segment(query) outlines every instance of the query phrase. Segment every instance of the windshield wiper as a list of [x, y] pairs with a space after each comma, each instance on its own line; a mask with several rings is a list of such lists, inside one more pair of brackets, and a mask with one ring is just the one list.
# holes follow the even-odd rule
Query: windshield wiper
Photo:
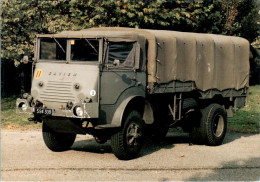
[[96, 53], [98, 53], [98, 52], [95, 48], [89, 41], [88, 39], [85, 39], [89, 45], [93, 48]]
[[59, 42], [54, 38], [55, 42], [57, 43], [64, 53], [65, 53], [65, 51]]

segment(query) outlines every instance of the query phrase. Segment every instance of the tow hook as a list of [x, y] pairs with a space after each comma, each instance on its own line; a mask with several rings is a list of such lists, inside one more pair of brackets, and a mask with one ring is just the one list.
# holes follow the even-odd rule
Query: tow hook
[[35, 116], [32, 118], [28, 118], [28, 121], [32, 122], [36, 124], [39, 122], [40, 124], [42, 121], [39, 117]]

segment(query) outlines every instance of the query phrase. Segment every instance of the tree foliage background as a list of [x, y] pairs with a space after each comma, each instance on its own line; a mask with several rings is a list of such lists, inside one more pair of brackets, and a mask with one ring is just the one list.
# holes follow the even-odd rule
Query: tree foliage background
[[[253, 42], [259, 34], [257, 21], [259, 21], [258, 17], [259, 3], [253, 0], [210, 0], [206, 1], [200, 0], [179, 0], [173, 1], [159, 0], [147, 1], [125, 0], [107, 0], [103, 1], [97, 0], [60, 0], [56, 1], [26, 0], [1, 0], [1, 40], [2, 48], [1, 52], [2, 64], [2, 71], [5, 75], [2, 74], [2, 80], [4, 84], [8, 79], [13, 79], [7, 74], [9, 73], [19, 80], [19, 67], [23, 55], [29, 55], [31, 59], [33, 55], [34, 38], [36, 34], [49, 33], [56, 33], [65, 30], [78, 30], [93, 27], [109, 26], [128, 27], [156, 29], [161, 29], [181, 31], [209, 33], [240, 36], [245, 38], [251, 42]], [[7, 90], [16, 90], [14, 87]], [[7, 68], [14, 66], [11, 70]], [[13, 70], [17, 73], [15, 76]]]

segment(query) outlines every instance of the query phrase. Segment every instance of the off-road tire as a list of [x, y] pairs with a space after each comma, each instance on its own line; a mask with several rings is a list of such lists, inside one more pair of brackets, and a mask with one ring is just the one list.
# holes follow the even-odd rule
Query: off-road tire
[[191, 129], [194, 124], [199, 121], [199, 109], [198, 102], [193, 98], [188, 98], [184, 99], [182, 106], [183, 119], [182, 124], [181, 126], [184, 132], [190, 132]]
[[46, 123], [43, 122], [42, 129], [43, 139], [45, 143], [46, 146], [51, 150], [55, 152], [59, 152], [69, 150], [70, 148], [73, 144], [75, 140], [76, 136], [76, 134], [66, 133], [59, 133], [52, 130], [48, 127]]
[[223, 141], [226, 134], [227, 126], [227, 114], [223, 107], [221, 105], [217, 104], [213, 103], [215, 104], [211, 104], [205, 108], [202, 112], [202, 117], [198, 126], [193, 127], [191, 131], [191, 137], [193, 141], [192, 140], [193, 143], [204, 144], [212, 146], [216, 146], [222, 144]]
[[196, 100], [193, 98], [186, 98], [185, 100], [184, 98], [182, 109], [184, 112], [189, 110], [190, 109], [197, 109], [198, 108], [198, 104]]
[[[144, 124], [141, 116], [138, 112], [134, 110], [134, 111], [130, 112], [126, 118], [124, 124], [121, 129], [111, 136], [111, 147], [114, 154], [118, 159], [125, 160], [136, 158], [140, 151], [143, 143], [144, 135]], [[135, 132], [138, 135], [130, 137], [132, 134], [133, 136]], [[131, 141], [135, 143], [130, 143]]]

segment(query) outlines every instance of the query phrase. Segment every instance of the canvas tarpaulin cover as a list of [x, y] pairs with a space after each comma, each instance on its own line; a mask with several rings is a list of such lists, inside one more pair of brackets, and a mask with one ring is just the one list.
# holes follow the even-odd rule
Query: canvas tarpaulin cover
[[148, 70], [153, 73], [157, 83], [167, 83], [176, 80], [184, 82], [191, 81], [195, 82], [196, 87], [201, 90], [204, 91], [211, 89], [216, 89], [221, 91], [227, 89], [234, 89], [238, 90], [242, 88], [248, 87], [249, 81], [249, 44], [247, 40], [236, 37], [208, 34], [187, 33], [168, 31], [163, 31], [163, 34], [158, 31], [149, 31], [156, 35], [157, 47], [157, 55], [156, 66], [152, 65], [150, 71], [148, 62]]
[[[113, 27], [106, 27], [102, 28], [93, 28], [80, 31], [65, 31], [59, 34], [51, 35], [54, 37], [68, 37], [82, 38], [86, 37], [90, 38], [93, 37], [97, 38], [101, 37], [110, 40], [115, 40], [119, 41], [128, 40], [133, 40], [139, 42], [145, 59], [140, 66], [142, 71], [147, 71], [148, 75], [148, 83], [159, 84], [169, 83], [173, 81], [188, 82], [194, 82], [197, 89], [204, 91], [211, 89], [216, 89], [220, 91], [227, 89], [234, 89], [238, 90], [249, 86], [249, 42], [243, 38], [228, 36], [209, 34], [192, 33], [172, 31], [127, 28]], [[47, 35], [41, 35], [44, 37]]]

